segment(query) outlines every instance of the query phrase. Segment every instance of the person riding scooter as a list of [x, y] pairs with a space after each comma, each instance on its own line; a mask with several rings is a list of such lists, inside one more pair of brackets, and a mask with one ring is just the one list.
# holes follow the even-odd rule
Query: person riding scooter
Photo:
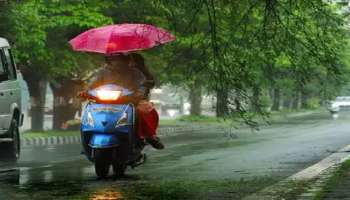
[[154, 78], [147, 68], [144, 63], [143, 57], [139, 54], [134, 53], [129, 55], [119, 54], [104, 57], [106, 60], [106, 65], [101, 68], [93, 77], [89, 83], [89, 88], [95, 88], [105, 84], [115, 83], [135, 91], [134, 99], [135, 99], [134, 103], [137, 109], [138, 123], [138, 135], [141, 139], [145, 139], [151, 146], [157, 149], [164, 149], [164, 146], [156, 135], [156, 131], [159, 121], [158, 112], [153, 108], [153, 104], [148, 101], [149, 90], [154, 87]]

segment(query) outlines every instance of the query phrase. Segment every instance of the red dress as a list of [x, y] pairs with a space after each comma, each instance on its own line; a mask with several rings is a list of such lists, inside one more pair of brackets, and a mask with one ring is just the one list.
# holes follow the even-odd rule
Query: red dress
[[157, 132], [157, 128], [159, 124], [159, 117], [158, 112], [154, 109], [153, 104], [147, 101], [141, 101], [137, 107], [138, 121], [138, 136], [143, 139], [143, 138], [150, 137], [155, 137]]

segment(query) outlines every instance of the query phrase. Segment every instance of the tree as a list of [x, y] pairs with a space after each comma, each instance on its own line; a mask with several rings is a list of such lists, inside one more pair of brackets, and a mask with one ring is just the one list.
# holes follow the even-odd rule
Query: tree
[[[74, 54], [69, 50], [66, 41], [87, 28], [115, 22], [120, 23], [128, 22], [149, 23], [165, 28], [176, 34], [178, 40], [172, 44], [143, 53], [160, 79], [160, 84], [168, 83], [185, 88], [190, 92], [190, 97], [194, 105], [200, 105], [201, 98], [197, 98], [203, 93], [211, 93], [217, 97], [217, 117], [233, 117], [251, 125], [257, 125], [252, 120], [255, 114], [266, 115], [268, 94], [271, 93], [272, 108], [276, 110], [282, 107], [298, 107], [299, 103], [308, 108], [316, 100], [321, 102], [332, 97], [348, 79], [349, 64], [344, 53], [347, 45], [348, 35], [344, 26], [345, 17], [335, 11], [334, 7], [319, 0], [302, 1], [268, 0], [261, 1], [251, 0], [238, 1], [228, 0], [224, 1], [204, 0], [129, 0], [112, 2], [100, 0], [72, 2], [65, 0], [15, 2], [3, 5], [11, 7], [10, 18], [11, 26], [0, 24], [0, 30], [7, 26], [13, 28], [9, 37], [16, 42], [20, 63], [23, 69], [30, 71], [33, 80], [39, 80], [31, 85], [49, 80], [58, 95], [56, 86], [63, 85], [73, 78], [80, 79], [90, 70], [94, 59], [90, 56]], [[199, 107], [193, 107], [193, 113], [199, 114]], [[72, 95], [63, 98], [66, 103]], [[39, 97], [38, 104], [42, 104]]]
[[[79, 78], [84, 70], [91, 68], [95, 62], [89, 56], [76, 54], [71, 51], [67, 43], [72, 37], [89, 28], [112, 23], [111, 19], [103, 14], [103, 10], [111, 4], [106, 1], [101, 0], [85, 1], [61, 1], [51, 0], [47, 1], [39, 0], [30, 0], [32, 1], [15, 2], [11, 2], [10, 7], [9, 27], [11, 27], [7, 36], [14, 44], [19, 65], [28, 84], [33, 103], [32, 108], [32, 128], [35, 130], [41, 130], [43, 125], [43, 110], [45, 103], [46, 84], [57, 77], [63, 77]], [[67, 92], [64, 96], [73, 96]], [[65, 80], [58, 78], [55, 82]]]

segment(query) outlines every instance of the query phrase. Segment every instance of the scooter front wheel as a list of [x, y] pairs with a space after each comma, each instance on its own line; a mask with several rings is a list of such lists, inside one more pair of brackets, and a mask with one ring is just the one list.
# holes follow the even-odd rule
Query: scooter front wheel
[[106, 178], [108, 175], [110, 167], [110, 156], [111, 158], [110, 151], [109, 151], [105, 149], [96, 149], [94, 153], [95, 163], [95, 172], [98, 177], [102, 178]]
[[125, 175], [126, 167], [127, 169], [127, 164], [122, 162], [115, 162], [111, 165], [113, 166], [113, 171], [115, 176], [118, 177], [123, 177]]

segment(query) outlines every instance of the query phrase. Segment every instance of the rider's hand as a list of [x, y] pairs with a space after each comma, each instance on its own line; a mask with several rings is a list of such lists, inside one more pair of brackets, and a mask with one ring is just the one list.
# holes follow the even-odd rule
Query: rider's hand
[[77, 93], [79, 94], [77, 96], [81, 98], [86, 98], [87, 96], [87, 92], [85, 91], [81, 91]]

